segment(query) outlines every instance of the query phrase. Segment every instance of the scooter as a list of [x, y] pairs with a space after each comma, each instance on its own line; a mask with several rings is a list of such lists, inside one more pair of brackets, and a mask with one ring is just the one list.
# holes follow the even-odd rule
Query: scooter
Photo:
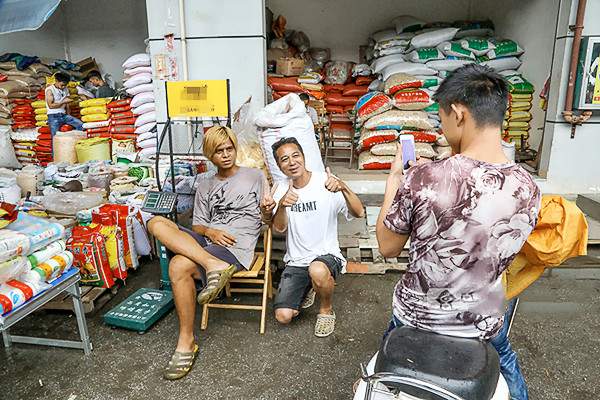
[[[361, 378], [353, 400], [508, 400], [510, 396], [507, 384], [501, 374], [498, 354], [490, 343], [477, 339], [461, 338], [441, 335], [407, 326], [402, 326], [391, 331], [384, 340], [380, 348], [367, 365], [361, 364]], [[518, 303], [506, 322], [510, 331]]]

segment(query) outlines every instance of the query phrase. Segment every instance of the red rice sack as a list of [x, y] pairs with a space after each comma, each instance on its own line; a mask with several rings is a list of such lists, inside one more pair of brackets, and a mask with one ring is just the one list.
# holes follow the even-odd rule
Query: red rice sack
[[344, 90], [345, 85], [337, 84], [326, 84], [324, 85], [323, 86], [323, 90], [328, 93], [337, 92], [343, 92]]
[[345, 85], [344, 90], [342, 93], [343, 96], [361, 96], [367, 93], [368, 91], [368, 86], [360, 86], [352, 84], [347, 84], [349, 85]]
[[111, 137], [112, 138], [116, 140], [133, 140], [137, 139], [138, 135], [136, 134], [112, 134]]
[[[397, 142], [391, 142], [387, 143], [378, 144], [374, 146], [370, 149], [371, 154], [378, 156], [395, 156], [397, 149]], [[438, 157], [438, 153], [434, 149], [432, 145], [428, 143], [415, 143], [415, 153], [417, 157], [431, 159], [435, 159]]]
[[394, 156], [379, 156], [371, 154], [371, 152], [364, 152], [359, 155], [358, 160], [358, 166], [360, 170], [389, 170], [394, 159]]
[[340, 106], [326, 105], [326, 110], [328, 113], [337, 114], [343, 114], [344, 112], [344, 107]]
[[360, 152], [371, 149], [375, 145], [383, 143], [394, 142], [397, 140], [399, 133], [395, 130], [369, 130], [363, 129], [360, 136], [358, 144], [358, 151]]
[[384, 90], [386, 94], [393, 94], [399, 91], [409, 89], [417, 89], [423, 86], [423, 81], [411, 75], [403, 73], [397, 73], [390, 76], [385, 82]]
[[113, 100], [105, 106], [109, 109], [126, 106], [129, 106], [131, 103], [132, 99], [131, 98], [127, 98], [125, 99], [117, 100]]
[[128, 104], [127, 106], [121, 106], [110, 108], [109, 109], [109, 110], [112, 114], [126, 112], [131, 110], [131, 108]]
[[67, 241], [67, 249], [73, 253], [74, 259], [73, 265], [80, 269], [81, 278], [81, 282], [86, 285], [97, 286], [107, 288], [112, 287], [115, 283], [109, 263], [104, 238], [101, 234], [87, 227], [81, 226], [75, 226], [72, 230], [72, 235]]
[[298, 83], [296, 77], [283, 78], [275, 77], [268, 77], [267, 81], [269, 85], [274, 91], [279, 92], [302, 92], [303, 90], [302, 86]]
[[412, 111], [390, 110], [383, 113], [376, 115], [365, 122], [364, 127], [371, 130], [387, 130], [391, 129], [400, 130], [409, 128], [413, 128], [425, 130], [432, 130], [434, 127], [428, 119], [427, 113], [420, 111]]
[[136, 117], [129, 117], [131, 118], [117, 119], [111, 120], [111, 126], [117, 126], [130, 125], [134, 125], [136, 120]]
[[131, 111], [127, 111], [125, 112], [115, 113], [111, 113], [110, 116], [111, 119], [114, 120], [122, 119], [131, 118], [135, 116], [133, 112]]
[[376, 115], [384, 112], [392, 108], [392, 100], [387, 96], [379, 92], [369, 92], [358, 99], [355, 106], [357, 123], [361, 124], [368, 119]]
[[397, 108], [401, 110], [421, 110], [433, 104], [429, 94], [426, 91], [418, 89], [409, 90], [401, 91], [396, 92], [393, 97], [393, 105]]
[[88, 134], [96, 134], [107, 133], [109, 132], [109, 128], [107, 127], [98, 127], [100, 128], [95, 128], [87, 129], [86, 132]]
[[326, 103], [331, 105], [340, 106], [354, 106], [357, 101], [358, 101], [358, 97], [354, 96], [344, 96], [339, 93], [331, 93], [333, 94], [328, 94], [325, 98]]
[[360, 76], [356, 78], [355, 84], [358, 86], [366, 86], [370, 85], [374, 78], [369, 76]]
[[131, 134], [135, 133], [135, 129], [136, 129], [134, 125], [115, 125], [110, 127], [109, 132], [112, 134]]
[[415, 142], [420, 143], [436, 143], [440, 136], [436, 131], [432, 130], [402, 130], [399, 134], [409, 134], [413, 135]]

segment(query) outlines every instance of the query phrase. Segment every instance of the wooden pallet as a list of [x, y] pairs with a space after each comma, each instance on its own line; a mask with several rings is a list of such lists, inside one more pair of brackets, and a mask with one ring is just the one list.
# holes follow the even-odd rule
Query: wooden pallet
[[[116, 285], [109, 289], [89, 286], [80, 286], [84, 312], [87, 314], [102, 307], [110, 300], [114, 297], [118, 290], [118, 286]], [[65, 293], [57, 297], [45, 305], [42, 309], [53, 310], [60, 310], [73, 311], [73, 303], [71, 295]]]

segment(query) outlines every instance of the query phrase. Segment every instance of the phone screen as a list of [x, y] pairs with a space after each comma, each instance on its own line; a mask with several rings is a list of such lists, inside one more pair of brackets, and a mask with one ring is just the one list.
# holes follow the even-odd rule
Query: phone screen
[[402, 146], [403, 167], [406, 171], [409, 167], [409, 161], [416, 161], [416, 155], [414, 137], [409, 134], [400, 135], [399, 140]]

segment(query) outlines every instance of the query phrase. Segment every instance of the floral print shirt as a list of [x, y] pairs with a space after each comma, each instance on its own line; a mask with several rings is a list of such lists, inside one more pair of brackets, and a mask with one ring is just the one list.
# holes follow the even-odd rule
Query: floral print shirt
[[403, 185], [398, 191], [384, 222], [389, 229], [397, 233], [410, 235], [409, 264], [408, 271], [396, 286], [393, 299], [393, 311], [396, 318], [408, 325], [446, 335], [487, 339], [493, 337], [502, 326], [505, 303], [505, 299], [501, 276], [519, 251], [536, 224], [541, 196], [539, 189], [528, 172], [514, 163], [502, 164], [490, 164], [458, 155], [450, 158], [414, 167], [409, 170]]

